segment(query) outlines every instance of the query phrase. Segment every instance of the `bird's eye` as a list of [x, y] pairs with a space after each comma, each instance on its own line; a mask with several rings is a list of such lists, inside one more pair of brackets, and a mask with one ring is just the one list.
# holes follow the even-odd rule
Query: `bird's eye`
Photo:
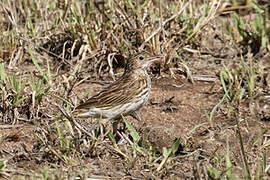
[[139, 56], [139, 60], [141, 61], [145, 59], [144, 58], [143, 56]]

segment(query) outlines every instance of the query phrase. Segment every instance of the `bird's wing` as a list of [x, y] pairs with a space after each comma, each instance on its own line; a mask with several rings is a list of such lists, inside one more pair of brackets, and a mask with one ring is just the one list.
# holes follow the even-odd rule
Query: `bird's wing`
[[132, 74], [128, 76], [124, 76], [118, 80], [114, 82], [109, 86], [105, 88], [99, 93], [90, 98], [85, 102], [78, 106], [76, 109], [81, 109], [100, 108], [113, 106], [121, 104], [124, 104], [128, 102], [133, 99], [135, 95], [139, 93], [138, 91], [140, 91], [147, 86], [147, 82], [146, 77], [132, 75]]

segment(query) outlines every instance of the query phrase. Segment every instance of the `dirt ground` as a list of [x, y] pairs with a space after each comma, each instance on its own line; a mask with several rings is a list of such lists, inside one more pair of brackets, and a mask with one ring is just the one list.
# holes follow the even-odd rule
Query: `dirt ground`
[[[46, 3], [28, 0], [26, 5], [23, 1], [18, 3], [1, 2], [0, 17], [1, 29], [0, 42], [3, 46], [0, 51], [0, 179], [157, 179], [270, 179], [270, 137], [269, 133], [270, 119], [270, 58], [269, 19], [265, 21], [265, 34], [256, 34], [252, 22], [261, 14], [252, 9], [250, 5], [244, 6], [237, 4], [222, 11], [217, 9], [213, 16], [200, 19], [205, 10], [211, 7], [193, 0], [179, 6], [180, 1], [165, 1], [158, 6], [156, 1], [144, 1], [149, 4], [127, 4], [123, 1], [111, 3], [100, 1], [89, 2], [92, 6], [83, 1], [74, 2], [65, 6], [67, 12], [60, 6], [63, 1], [51, 6], [57, 10], [51, 10]], [[139, 121], [128, 116], [118, 124], [119, 131], [124, 135], [123, 141], [112, 131], [112, 122], [106, 124], [100, 123], [98, 119], [78, 119], [71, 115], [72, 110], [79, 104], [99, 91], [113, 79], [110, 70], [114, 71], [116, 79], [120, 76], [128, 57], [134, 54], [141, 46], [155, 54], [165, 55], [160, 63], [154, 65], [149, 69], [152, 79], [152, 88], [149, 100], [138, 112], [143, 120]], [[246, 23], [236, 28], [237, 17], [231, 14], [222, 15], [227, 12], [236, 11]], [[75, 125], [72, 118], [81, 124], [85, 132]], [[20, 11], [34, 3], [26, 14]], [[158, 32], [158, 22], [166, 22]], [[160, 7], [165, 9], [158, 14], [154, 14]], [[18, 22], [15, 27], [13, 16], [17, 16]], [[266, 39], [266, 45], [263, 49], [261, 41]], [[110, 66], [109, 58], [113, 55], [114, 59]], [[270, 8], [265, 1], [261, 6]], [[241, 15], [243, 8], [250, 10]], [[200, 13], [191, 15], [194, 9]], [[160, 14], [162, 19], [154, 21]], [[71, 6], [78, 11], [68, 10]], [[24, 86], [17, 82], [26, 82]], [[55, 21], [56, 14], [59, 19]], [[136, 139], [137, 133], [140, 139]]]
[[[148, 167], [144, 158], [140, 157], [133, 164], [124, 159], [120, 154], [116, 153], [107, 138], [103, 139], [95, 148], [94, 152], [84, 152], [92, 150], [87, 146], [83, 148], [83, 158], [77, 154], [67, 167], [61, 160], [58, 150], [53, 145], [59, 138], [54, 127], [56, 118], [45, 122], [43, 118], [30, 123], [25, 122], [18, 125], [1, 125], [1, 130], [0, 134], [5, 135], [1, 145], [2, 149], [0, 154], [10, 157], [9, 162], [13, 162], [12, 168], [8, 168], [8, 171], [13, 173], [12, 177], [29, 177], [38, 172], [45, 174], [46, 170], [42, 167], [47, 167], [51, 171], [59, 178], [63, 177], [65, 172], [69, 172], [73, 175], [80, 172], [79, 168], [84, 168], [82, 175], [90, 173], [89, 177], [100, 179], [116, 179], [120, 178], [129, 179], [151, 179], [155, 178], [168, 179], [194, 179], [194, 174], [203, 177], [201, 170], [206, 167], [209, 161], [220, 166], [220, 161], [225, 155], [227, 151], [226, 147], [228, 142], [231, 153], [232, 162], [236, 168], [232, 170], [237, 174], [242, 174], [242, 170], [237, 168], [242, 166], [239, 138], [235, 119], [227, 117], [222, 106], [218, 108], [213, 120], [213, 128], [210, 124], [209, 115], [212, 109], [218, 102], [222, 96], [219, 85], [214, 82], [203, 82], [197, 81], [193, 84], [178, 76], [174, 78], [164, 74], [157, 78], [153, 78], [151, 95], [146, 105], [138, 111], [143, 120], [139, 122], [131, 117], [126, 117], [136, 129], [140, 136], [147, 135], [152, 147], [157, 150], [156, 154], [161, 154], [164, 147], [170, 148], [177, 138], [181, 138], [180, 150], [177, 156], [169, 160], [165, 166], [164, 170], [158, 173], [154, 171], [155, 165]], [[258, 140], [258, 136], [269, 128], [269, 122], [261, 122], [257, 119], [251, 116], [247, 109], [249, 105], [245, 105], [242, 111], [244, 120], [240, 125], [245, 150], [253, 147], [254, 151], [249, 151], [248, 156], [255, 156], [257, 150], [253, 143]], [[44, 149], [40, 147], [41, 143], [42, 135], [46, 137], [50, 145]], [[125, 142], [118, 145], [123, 152], [132, 153], [127, 149], [130, 145]], [[126, 171], [122, 168], [127, 166], [129, 169]], [[253, 160], [248, 162], [252, 166]], [[47, 127], [47, 132], [42, 128]], [[269, 150], [264, 153], [268, 154]], [[42, 123], [50, 123], [46, 125]]]

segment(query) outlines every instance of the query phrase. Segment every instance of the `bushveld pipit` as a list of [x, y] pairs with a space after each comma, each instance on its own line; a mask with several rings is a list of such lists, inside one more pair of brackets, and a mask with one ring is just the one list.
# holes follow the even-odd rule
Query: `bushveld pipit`
[[160, 56], [151, 56], [147, 53], [141, 53], [129, 59], [127, 63], [125, 68], [124, 73], [119, 79], [115, 81], [107, 87], [97, 94], [93, 96], [75, 108], [75, 111], [78, 117], [90, 117], [101, 118], [109, 120], [116, 119], [120, 118], [121, 116], [130, 115], [137, 120], [141, 120], [140, 116], [136, 111], [142, 107], [147, 101], [149, 97], [150, 93], [151, 85], [151, 81], [150, 77], [147, 72], [149, 65], [153, 62], [159, 60]]

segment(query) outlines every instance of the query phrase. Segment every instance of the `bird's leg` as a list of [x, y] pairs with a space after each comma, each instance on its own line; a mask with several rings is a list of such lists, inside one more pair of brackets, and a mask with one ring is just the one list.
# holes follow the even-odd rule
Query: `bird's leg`
[[121, 139], [118, 141], [122, 141], [122, 139], [124, 139], [121, 133], [119, 132], [118, 127], [118, 123], [120, 122], [113, 122], [113, 132], [117, 134], [116, 135]]
[[129, 115], [138, 120], [139, 121], [141, 121], [141, 118], [139, 114], [135, 111], [129, 114]]

